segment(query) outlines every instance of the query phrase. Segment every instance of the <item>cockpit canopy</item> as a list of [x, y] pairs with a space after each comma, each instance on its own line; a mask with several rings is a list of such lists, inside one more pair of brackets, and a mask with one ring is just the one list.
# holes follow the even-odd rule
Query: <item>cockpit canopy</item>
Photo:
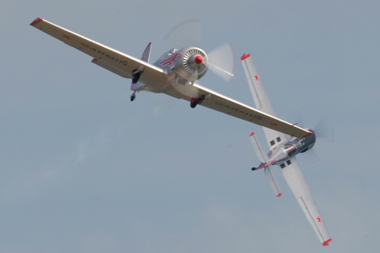
[[178, 49], [174, 48], [170, 50], [162, 55], [159, 59], [169, 57], [178, 51]]

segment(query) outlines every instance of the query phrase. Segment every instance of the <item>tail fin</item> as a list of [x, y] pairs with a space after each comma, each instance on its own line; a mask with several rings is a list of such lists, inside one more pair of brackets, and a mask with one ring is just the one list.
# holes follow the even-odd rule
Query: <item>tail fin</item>
[[151, 54], [152, 42], [150, 42], [147, 46], [142, 55], [140, 59], [144, 61], [149, 63], [150, 55]]
[[[145, 62], [149, 63], [150, 56], [151, 52], [152, 44], [150, 41], [149, 43], [145, 49], [140, 59]], [[143, 90], [145, 86], [146, 85], [142, 83], [137, 81], [135, 84], [132, 78], [131, 89], [131, 90], [135, 90], [133, 91], [139, 90]], [[143, 71], [142, 69], [138, 74], [140, 76]], [[137, 79], [138, 80], [139, 76]]]
[[[269, 181], [274, 192], [277, 197], [280, 197], [282, 194], [280, 189], [272, 166], [268, 165], [270, 166], [268, 166], [264, 168], [264, 172], [268, 181]], [[254, 131], [250, 136], [251, 141], [254, 147], [257, 157], [262, 164], [267, 164], [268, 162], [268, 157], [264, 152], [258, 140], [255, 136], [255, 135]]]

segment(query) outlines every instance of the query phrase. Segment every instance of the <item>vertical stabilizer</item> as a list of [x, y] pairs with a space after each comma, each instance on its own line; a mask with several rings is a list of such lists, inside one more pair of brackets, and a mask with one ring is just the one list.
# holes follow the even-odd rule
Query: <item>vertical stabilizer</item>
[[[140, 59], [145, 62], [149, 63], [150, 56], [151, 52], [152, 44], [150, 41], [149, 43], [145, 49]], [[142, 83], [137, 81], [134, 82], [134, 77], [132, 77], [131, 90], [137, 91], [140, 90], [144, 89], [145, 85], [145, 84]], [[139, 77], [143, 71], [143, 69], [140, 71], [135, 71], [137, 72], [133, 75], [138, 75], [137, 79], [138, 81]]]
[[149, 63], [150, 56], [151, 52], [152, 44], [151, 41], [147, 46], [142, 55], [140, 59], [144, 61]]

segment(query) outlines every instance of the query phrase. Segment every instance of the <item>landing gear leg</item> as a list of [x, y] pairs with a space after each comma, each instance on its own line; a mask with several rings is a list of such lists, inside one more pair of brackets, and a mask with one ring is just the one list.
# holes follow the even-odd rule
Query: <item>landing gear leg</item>
[[131, 101], [134, 101], [136, 97], [136, 91], [134, 91], [130, 98]]

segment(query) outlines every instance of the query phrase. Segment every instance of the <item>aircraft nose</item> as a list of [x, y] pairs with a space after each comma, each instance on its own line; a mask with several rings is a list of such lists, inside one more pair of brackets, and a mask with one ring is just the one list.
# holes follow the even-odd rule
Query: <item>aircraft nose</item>
[[195, 63], [199, 65], [200, 64], [204, 61], [203, 60], [202, 56], [198, 55], [194, 58]]

